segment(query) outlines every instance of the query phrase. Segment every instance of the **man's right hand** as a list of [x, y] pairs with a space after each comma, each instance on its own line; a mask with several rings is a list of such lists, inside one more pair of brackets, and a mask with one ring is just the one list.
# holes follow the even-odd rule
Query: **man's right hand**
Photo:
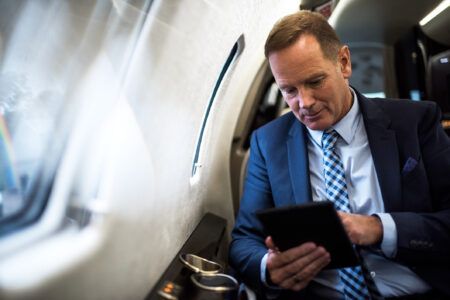
[[298, 291], [306, 287], [309, 283], [330, 261], [330, 255], [323, 247], [317, 246], [311, 242], [306, 243], [282, 252], [278, 250], [271, 237], [270, 236], [265, 239], [266, 246], [270, 249], [269, 250], [267, 261], [267, 269], [271, 281], [278, 286], [287, 289]]

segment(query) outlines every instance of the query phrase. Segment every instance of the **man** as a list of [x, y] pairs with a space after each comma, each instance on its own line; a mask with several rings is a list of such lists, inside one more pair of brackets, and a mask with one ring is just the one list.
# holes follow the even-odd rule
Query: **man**
[[[415, 102], [407, 100], [368, 99], [349, 86], [348, 81], [352, 72], [349, 48], [341, 44], [336, 34], [324, 18], [315, 13], [301, 11], [280, 20], [274, 27], [266, 40], [265, 53], [279, 89], [292, 111], [255, 131], [251, 140], [251, 151], [244, 191], [230, 246], [230, 262], [245, 282], [265, 297], [284, 299], [368, 299], [378, 293], [387, 298], [402, 299], [445, 299], [450, 296], [450, 174], [450, 142], [440, 124], [440, 111], [432, 102]], [[326, 199], [336, 201], [335, 197], [342, 197], [345, 208], [335, 204], [350, 240], [359, 247], [366, 268], [323, 270], [330, 261], [328, 250], [313, 243], [305, 243], [283, 252], [277, 249], [271, 238], [264, 235], [262, 227], [255, 214], [258, 210]], [[322, 163], [335, 158], [338, 177], [344, 182], [338, 189], [340, 194], [336, 196], [330, 187], [337, 183], [327, 175], [331, 167]], [[357, 288], [348, 283], [348, 272], [356, 272]], [[324, 145], [330, 140], [332, 135], [334, 140], [331, 155]], [[303, 228], [285, 228], [290, 231], [301, 231]]]

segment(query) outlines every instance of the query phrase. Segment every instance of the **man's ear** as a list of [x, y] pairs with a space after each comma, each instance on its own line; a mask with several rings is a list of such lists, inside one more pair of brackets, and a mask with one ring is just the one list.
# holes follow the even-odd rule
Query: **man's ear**
[[348, 79], [351, 77], [352, 71], [350, 53], [349, 49], [347, 45], [343, 45], [339, 51], [338, 56], [338, 63], [342, 73], [344, 77], [344, 79]]

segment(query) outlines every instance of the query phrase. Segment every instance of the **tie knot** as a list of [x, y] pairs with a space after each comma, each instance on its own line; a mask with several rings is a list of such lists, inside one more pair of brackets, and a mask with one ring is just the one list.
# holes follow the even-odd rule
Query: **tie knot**
[[335, 130], [330, 128], [323, 132], [322, 139], [322, 149], [325, 150], [329, 150], [334, 149], [335, 144], [339, 136], [339, 135]]

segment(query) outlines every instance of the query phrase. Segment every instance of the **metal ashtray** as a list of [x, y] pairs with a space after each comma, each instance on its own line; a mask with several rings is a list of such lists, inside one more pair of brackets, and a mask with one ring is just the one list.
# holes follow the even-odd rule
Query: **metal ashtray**
[[214, 274], [218, 273], [222, 270], [222, 266], [219, 264], [215, 262], [211, 261], [199, 256], [192, 254], [180, 254], [179, 257], [180, 261], [188, 268], [196, 273], [209, 274]]

